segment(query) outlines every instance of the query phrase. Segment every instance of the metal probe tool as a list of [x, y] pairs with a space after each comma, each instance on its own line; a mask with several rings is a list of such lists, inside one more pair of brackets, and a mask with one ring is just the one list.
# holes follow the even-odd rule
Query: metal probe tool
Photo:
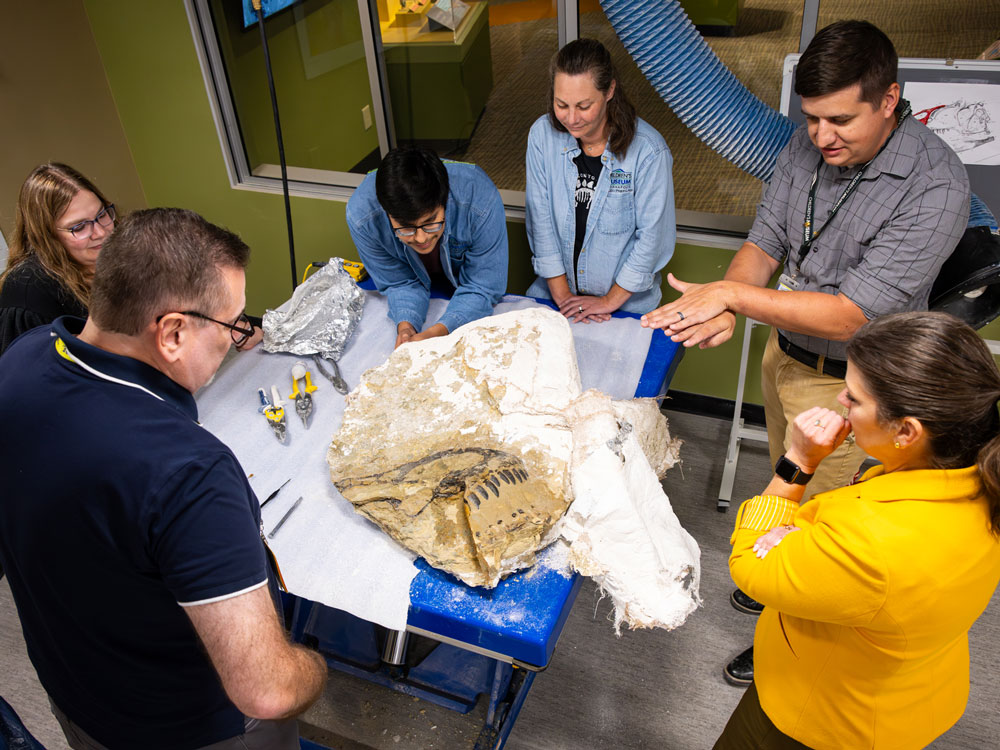
[[293, 512], [294, 512], [301, 503], [304, 497], [300, 496], [289, 509], [280, 519], [272, 530], [268, 535], [268, 538], [273, 539], [282, 526]]

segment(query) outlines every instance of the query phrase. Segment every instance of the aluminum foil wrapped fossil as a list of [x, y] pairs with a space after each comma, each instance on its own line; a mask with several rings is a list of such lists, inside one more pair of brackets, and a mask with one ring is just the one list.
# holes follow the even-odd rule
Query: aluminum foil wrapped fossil
[[[335, 486], [354, 507], [404, 546], [470, 585], [494, 587], [503, 576], [534, 564], [537, 552], [563, 535], [572, 566], [595, 579], [616, 603], [616, 625], [676, 627], [698, 605], [699, 549], [675, 518], [657, 477], [675, 463], [680, 442], [671, 438], [655, 400], [614, 401], [597, 391], [582, 392], [572, 337], [566, 318], [546, 308], [530, 308], [474, 321], [448, 336], [404, 344], [384, 364], [365, 373], [359, 386], [348, 397], [341, 426], [326, 455]], [[631, 586], [627, 580], [637, 575], [643, 580]]]
[[301, 355], [320, 354], [329, 360], [336, 361], [341, 356], [347, 343], [360, 320], [363, 310], [365, 296], [343, 266], [342, 258], [332, 258], [295, 290], [290, 300], [278, 310], [266, 310], [263, 319], [263, 350], [270, 352], [286, 352]]

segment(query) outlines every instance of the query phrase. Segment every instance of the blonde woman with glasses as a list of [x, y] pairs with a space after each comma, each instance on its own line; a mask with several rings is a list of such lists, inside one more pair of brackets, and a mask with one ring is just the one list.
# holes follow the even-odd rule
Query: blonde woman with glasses
[[71, 167], [58, 163], [46, 163], [35, 168], [22, 185], [16, 208], [15, 229], [7, 268], [0, 278], [0, 355], [22, 333], [32, 328], [49, 323], [63, 315], [86, 317], [91, 281], [101, 248], [115, 226], [115, 208], [91, 181]]

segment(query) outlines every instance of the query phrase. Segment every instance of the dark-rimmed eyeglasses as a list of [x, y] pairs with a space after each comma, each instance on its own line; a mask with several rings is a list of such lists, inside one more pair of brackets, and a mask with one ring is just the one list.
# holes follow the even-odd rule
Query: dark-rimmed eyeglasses
[[423, 230], [425, 234], [431, 235], [436, 234], [442, 230], [445, 223], [443, 220], [441, 221], [427, 223], [417, 226], [409, 226], [393, 227], [393, 231], [398, 237], [405, 238], [409, 238], [415, 236], [418, 230]]
[[[254, 325], [244, 312], [237, 319], [236, 324], [231, 324], [215, 319], [196, 311], [182, 311], [178, 314], [187, 315], [215, 323], [230, 329], [231, 336], [234, 344], [237, 348], [241, 347], [251, 337], [255, 334], [256, 330]], [[166, 314], [156, 317], [157, 324]]]
[[116, 213], [114, 204], [109, 204], [102, 208], [92, 220], [84, 220], [76, 223], [70, 227], [60, 228], [60, 231], [70, 232], [74, 238], [81, 239], [89, 239], [93, 232], [94, 225], [98, 224], [104, 228], [108, 228], [112, 227], [116, 218]]

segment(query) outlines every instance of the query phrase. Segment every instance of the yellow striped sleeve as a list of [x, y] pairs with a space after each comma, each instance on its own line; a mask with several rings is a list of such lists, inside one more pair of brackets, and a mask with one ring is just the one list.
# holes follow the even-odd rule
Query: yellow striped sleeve
[[799, 504], [782, 497], [770, 495], [759, 495], [745, 501], [739, 509], [733, 534], [731, 538], [731, 544], [735, 542], [736, 533], [742, 530], [765, 532], [773, 528], [791, 523], [798, 508]]

